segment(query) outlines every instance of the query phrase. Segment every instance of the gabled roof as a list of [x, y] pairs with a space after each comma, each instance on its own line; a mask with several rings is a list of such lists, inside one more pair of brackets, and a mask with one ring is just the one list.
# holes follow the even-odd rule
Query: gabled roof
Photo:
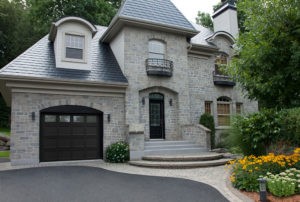
[[108, 44], [99, 43], [99, 39], [106, 29], [106, 27], [97, 26], [98, 32], [92, 40], [91, 57], [91, 71], [56, 68], [53, 43], [48, 40], [48, 35], [44, 37], [30, 48], [10, 63], [0, 70], [0, 78], [18, 78], [60, 80], [65, 81], [72, 80], [70, 81], [113, 84], [127, 84], [128, 82], [121, 70]]
[[135, 25], [141, 27], [146, 27], [163, 31], [175, 32], [181, 34], [191, 37], [197, 34], [198, 32], [193, 26], [176, 7], [170, 0], [126, 0], [123, 4], [114, 18], [110, 24], [107, 31], [106, 31], [101, 39], [102, 41], [109, 42], [113, 37], [121, 28], [124, 24]]
[[207, 41], [207, 40], [205, 39], [214, 34], [214, 32], [208, 28], [205, 27], [201, 25], [195, 23], [195, 25], [193, 22], [193, 26], [200, 32], [197, 35], [192, 38], [191, 39], [191, 44], [196, 45], [208, 46], [212, 47], [216, 47], [215, 44], [212, 43]]

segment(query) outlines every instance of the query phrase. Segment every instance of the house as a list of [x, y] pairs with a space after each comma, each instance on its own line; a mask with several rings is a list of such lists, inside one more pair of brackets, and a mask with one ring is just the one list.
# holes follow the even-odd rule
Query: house
[[222, 67], [227, 65], [234, 53], [232, 47], [238, 34], [236, 8], [230, 3], [226, 3], [214, 13], [214, 32], [199, 25], [191, 24], [169, 0], [126, 0], [108, 27], [96, 26], [85, 20], [77, 17], [65, 17], [52, 24], [49, 34], [43, 38], [6, 66], [0, 70], [1, 93], [11, 108], [11, 165], [36, 164], [47, 161], [102, 159], [107, 146], [119, 140], [131, 140], [132, 157], [138, 158], [142, 155], [144, 142], [153, 139], [176, 140], [189, 139], [204, 147], [209, 148], [209, 133], [206, 128], [198, 124], [200, 115], [207, 112], [214, 116], [218, 139], [223, 130], [228, 128], [231, 114], [257, 111], [257, 102], [251, 101], [244, 97], [240, 88], [233, 79], [222, 73]]

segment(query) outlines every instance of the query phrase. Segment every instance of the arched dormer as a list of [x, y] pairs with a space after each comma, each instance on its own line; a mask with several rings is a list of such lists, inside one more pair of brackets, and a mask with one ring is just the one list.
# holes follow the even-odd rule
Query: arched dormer
[[57, 68], [75, 69], [82, 70], [91, 70], [91, 63], [90, 59], [91, 51], [91, 42], [93, 37], [97, 31], [96, 27], [89, 22], [81, 18], [77, 17], [65, 17], [52, 24], [51, 29], [49, 35], [49, 41], [53, 42], [54, 46], [56, 65]]
[[206, 41], [211, 42], [213, 42], [216, 37], [219, 36], [223, 37], [230, 41], [231, 44], [234, 44], [235, 42], [235, 38], [229, 33], [225, 31], [220, 31], [216, 32], [212, 35], [207, 38], [206, 37]]

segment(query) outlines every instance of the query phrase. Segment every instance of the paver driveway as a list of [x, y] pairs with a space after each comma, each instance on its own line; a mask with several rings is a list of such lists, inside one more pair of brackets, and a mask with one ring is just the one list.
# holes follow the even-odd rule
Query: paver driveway
[[46, 202], [50, 201], [61, 202], [73, 202], [82, 201], [91, 202], [95, 201], [100, 202], [179, 202], [219, 202], [228, 201], [223, 195], [214, 188], [206, 184], [189, 180], [174, 178], [159, 177], [136, 175], [114, 172], [106, 170], [100, 168], [72, 166], [63, 166], [59, 167], [43, 167], [4, 171], [0, 171], [0, 201], [10, 202], [14, 201], [19, 202]]

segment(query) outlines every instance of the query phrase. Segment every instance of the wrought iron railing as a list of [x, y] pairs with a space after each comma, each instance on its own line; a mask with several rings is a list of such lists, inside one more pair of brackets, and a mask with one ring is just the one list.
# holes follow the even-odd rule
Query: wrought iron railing
[[146, 60], [146, 71], [148, 75], [169, 76], [172, 76], [173, 70], [173, 61], [163, 59], [149, 58], [147, 59]]
[[233, 86], [235, 86], [236, 83], [235, 82], [234, 78], [231, 77], [227, 75], [217, 74], [214, 70], [213, 72], [213, 80], [215, 85]]

